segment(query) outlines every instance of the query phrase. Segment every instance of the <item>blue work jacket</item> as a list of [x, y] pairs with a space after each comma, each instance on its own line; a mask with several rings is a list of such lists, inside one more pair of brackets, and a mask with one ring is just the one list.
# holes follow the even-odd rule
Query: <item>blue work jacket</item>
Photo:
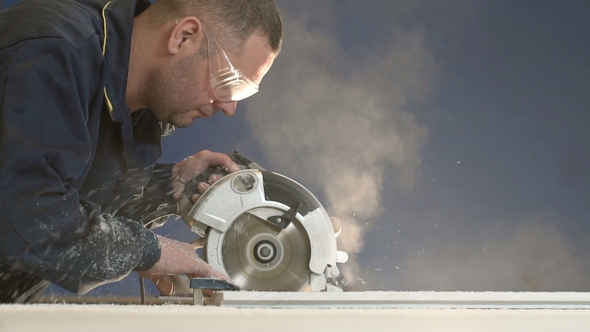
[[130, 112], [124, 100], [126, 88], [133, 18], [151, 4], [144, 0], [27, 0], [0, 12], [0, 260], [16, 269], [27, 271], [71, 291], [83, 293], [99, 285], [117, 280], [134, 270], [147, 270], [160, 259], [160, 247], [156, 235], [137, 221], [143, 210], [172, 200], [169, 190], [171, 164], [157, 166], [159, 171], [154, 174], [154, 165], [160, 155], [161, 125], [148, 109]]

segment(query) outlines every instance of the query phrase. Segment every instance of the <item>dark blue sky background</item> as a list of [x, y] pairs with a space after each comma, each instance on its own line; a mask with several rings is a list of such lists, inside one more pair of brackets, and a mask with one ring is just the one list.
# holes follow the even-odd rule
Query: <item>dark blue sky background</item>
[[[200, 121], [164, 140], [164, 162], [174, 162], [201, 149], [242, 152], [272, 170], [294, 178], [314, 192], [330, 212], [346, 223], [340, 246], [351, 253], [351, 262], [340, 266], [355, 290], [590, 290], [590, 93], [590, 22], [590, 1], [426, 0], [418, 1], [370, 0], [276, 0], [285, 20], [286, 31], [283, 52], [261, 85], [261, 92], [241, 104], [234, 118], [219, 116]], [[161, 232], [183, 240], [193, 238], [181, 223], [169, 223]], [[105, 288], [119, 293], [121, 285]]]

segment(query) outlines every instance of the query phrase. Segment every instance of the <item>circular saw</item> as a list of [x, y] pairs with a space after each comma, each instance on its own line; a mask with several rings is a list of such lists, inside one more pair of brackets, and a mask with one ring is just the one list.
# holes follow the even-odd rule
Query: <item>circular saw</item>
[[[337, 250], [336, 238], [339, 234], [341, 227], [337, 219], [330, 218], [316, 197], [299, 183], [285, 176], [265, 170], [257, 164], [233, 151], [230, 156], [243, 170], [227, 174], [205, 191], [194, 205], [189, 201], [197, 182], [203, 182], [211, 173], [224, 173], [216, 169], [211, 169], [187, 184], [185, 194], [175, 207], [165, 208], [150, 215], [147, 222], [156, 227], [161, 224], [156, 220], [171, 214], [179, 215], [200, 238], [193, 243], [196, 248], [203, 247], [202, 258], [213, 267], [229, 276], [235, 285], [244, 290], [271, 291], [342, 291], [337, 280], [340, 274], [337, 264], [346, 262], [348, 257], [345, 252]], [[170, 214], [169, 208], [176, 209]]]

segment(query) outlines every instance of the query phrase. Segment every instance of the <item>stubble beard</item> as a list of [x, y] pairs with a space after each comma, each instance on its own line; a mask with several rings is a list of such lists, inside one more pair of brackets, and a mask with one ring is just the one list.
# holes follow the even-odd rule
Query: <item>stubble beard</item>
[[180, 128], [184, 128], [190, 126], [194, 120], [188, 113], [194, 108], [185, 103], [186, 98], [194, 93], [196, 88], [194, 84], [188, 83], [195, 80], [189, 76], [198, 68], [203, 58], [198, 55], [180, 62], [173, 67], [161, 68], [163, 67], [153, 68], [146, 74], [146, 79], [142, 87], [141, 92], [142, 99], [159, 120], [164, 123], [168, 123]]

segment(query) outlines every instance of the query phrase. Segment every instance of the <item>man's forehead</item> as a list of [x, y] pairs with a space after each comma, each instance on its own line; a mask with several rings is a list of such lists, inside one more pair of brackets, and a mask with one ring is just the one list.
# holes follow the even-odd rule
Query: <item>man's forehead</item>
[[239, 57], [233, 57], [229, 54], [230, 59], [236, 68], [237, 68], [247, 77], [257, 84], [259, 84], [263, 77], [269, 70], [276, 56], [269, 44], [268, 37], [254, 32], [243, 44], [242, 51]]

